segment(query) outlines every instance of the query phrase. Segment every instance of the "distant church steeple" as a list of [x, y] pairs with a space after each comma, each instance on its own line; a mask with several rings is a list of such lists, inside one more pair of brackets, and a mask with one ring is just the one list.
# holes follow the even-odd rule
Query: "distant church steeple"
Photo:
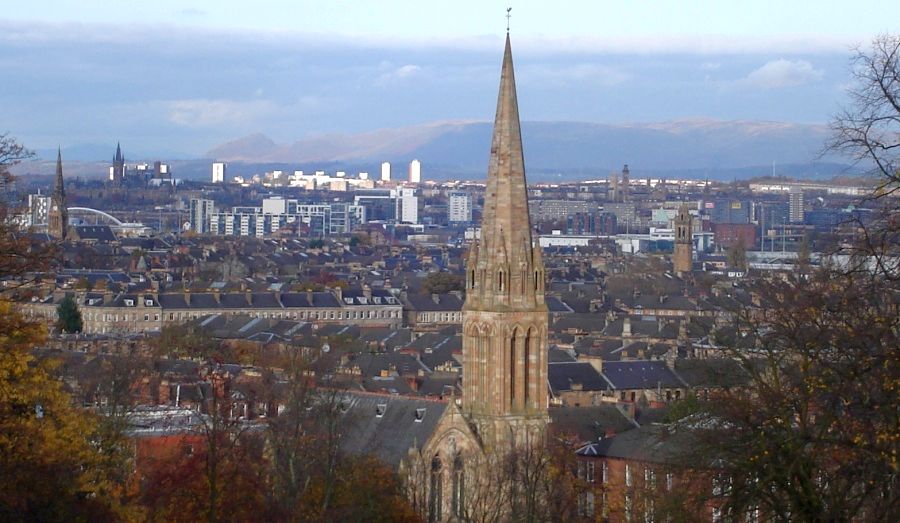
[[510, 40], [507, 34], [493, 134], [480, 240], [472, 244], [467, 261], [466, 299], [463, 309], [463, 411], [479, 430], [482, 441], [487, 444], [518, 441], [544, 427], [547, 421], [547, 344], [548, 310], [544, 300], [544, 270], [540, 246], [534, 242], [529, 215], [523, 151]]
[[62, 169], [61, 150], [58, 149], [58, 154], [56, 168], [55, 188], [51, 198], [51, 206], [48, 217], [48, 234], [56, 239], [65, 240], [68, 226], [68, 220], [66, 196]]
[[117, 142], [117, 147], [110, 171], [110, 181], [115, 185], [123, 185], [125, 176], [125, 160], [121, 150], [120, 143]]
[[692, 217], [689, 211], [687, 204], [683, 203], [680, 207], [674, 220], [675, 234], [675, 243], [673, 257], [673, 267], [677, 274], [687, 274], [692, 271], [693, 261]]

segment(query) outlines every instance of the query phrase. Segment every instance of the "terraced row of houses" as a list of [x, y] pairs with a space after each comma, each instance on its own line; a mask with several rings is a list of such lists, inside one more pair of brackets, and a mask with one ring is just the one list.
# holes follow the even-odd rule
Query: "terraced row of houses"
[[[339, 289], [317, 292], [309, 292], [155, 293], [81, 293], [74, 295], [84, 318], [84, 333], [132, 332], [136, 333], [158, 331], [166, 325], [177, 324], [211, 315], [249, 315], [256, 318], [270, 319], [282, 319], [320, 323], [350, 323], [362, 326], [399, 328], [403, 321], [403, 305], [399, 298], [386, 289], [347, 291]], [[22, 311], [29, 318], [41, 319], [50, 324], [56, 323], [58, 305], [66, 296], [66, 292], [54, 292], [46, 297], [21, 304]]]

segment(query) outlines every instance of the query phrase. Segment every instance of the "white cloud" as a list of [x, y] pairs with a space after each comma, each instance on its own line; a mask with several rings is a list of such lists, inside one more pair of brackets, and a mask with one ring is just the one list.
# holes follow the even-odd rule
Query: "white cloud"
[[770, 61], [750, 73], [743, 81], [748, 84], [767, 89], [795, 86], [816, 81], [822, 78], [823, 72], [814, 68], [810, 62], [803, 60], [794, 60], [778, 59]]
[[163, 102], [169, 120], [175, 124], [187, 127], [208, 127], [220, 125], [239, 125], [274, 114], [277, 109], [276, 105], [269, 101], [264, 100], [240, 101], [221, 99], [187, 99]]
[[[416, 76], [421, 73], [422, 69], [420, 66], [412, 64], [408, 64], [387, 71], [383, 73], [376, 79], [375, 84], [382, 87], [402, 81]], [[385, 64], [382, 61], [382, 66]]]
[[[86, 42], [132, 44], [144, 35], [154, 35], [162, 31], [168, 36], [163, 44], [174, 47], [205, 42], [225, 41], [232, 45], [251, 45], [266, 44], [325, 48], [400, 49], [446, 49], [471, 52], [495, 52], [502, 44], [502, 35], [428, 36], [424, 37], [358, 33], [322, 32], [303, 30], [268, 28], [264, 30], [253, 29], [190, 27], [155, 24], [126, 23], [122, 24], [32, 22], [0, 20], [0, 42], [17, 43], [66, 42]], [[659, 54], [738, 55], [761, 53], [788, 53], [792, 54], [847, 53], [848, 48], [868, 39], [867, 35], [840, 36], [804, 34], [780, 34], [761, 36], [709, 34], [654, 34], [621, 36], [561, 36], [525, 35], [515, 38], [515, 49], [533, 54], [601, 53], [647, 55]], [[186, 14], [199, 15], [188, 8]], [[153, 45], [163, 45], [154, 39]]]

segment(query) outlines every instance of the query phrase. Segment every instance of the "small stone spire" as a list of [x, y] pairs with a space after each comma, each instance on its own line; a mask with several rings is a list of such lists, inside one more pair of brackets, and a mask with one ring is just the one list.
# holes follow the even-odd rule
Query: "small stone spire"
[[61, 155], [61, 148], [58, 148], [58, 154], [56, 166], [56, 174], [54, 194], [54, 198], [60, 200], [60, 203], [65, 203], [65, 189], [64, 185]]
[[66, 238], [68, 223], [66, 195], [63, 176], [61, 154], [61, 149], [58, 149], [58, 154], [56, 168], [56, 178], [54, 190], [51, 199], [51, 207], [48, 216], [48, 234], [53, 237], [62, 240]]

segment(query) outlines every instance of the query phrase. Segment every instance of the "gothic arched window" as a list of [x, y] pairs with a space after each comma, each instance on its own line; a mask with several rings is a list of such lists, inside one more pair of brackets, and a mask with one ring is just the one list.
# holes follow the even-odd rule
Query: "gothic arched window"
[[509, 354], [509, 403], [511, 408], [515, 407], [516, 390], [517, 372], [516, 374], [517, 360], [517, 351], [521, 336], [520, 330], [518, 327], [514, 329], [512, 337], [510, 341]]
[[529, 377], [530, 367], [530, 356], [538, 354], [536, 345], [537, 337], [534, 328], [529, 329], [525, 339], [525, 345], [523, 358], [524, 360], [524, 378], [525, 382], [524, 387], [524, 401], [527, 407], [530, 394], [530, 381]]
[[435, 456], [431, 463], [429, 498], [429, 521], [434, 522], [442, 521], [442, 501], [443, 497], [442, 492], [442, 463], [439, 456]]
[[452, 488], [451, 507], [453, 515], [458, 517], [464, 515], [465, 489], [465, 482], [463, 462], [461, 456], [458, 454], [454, 460], [452, 474]]

